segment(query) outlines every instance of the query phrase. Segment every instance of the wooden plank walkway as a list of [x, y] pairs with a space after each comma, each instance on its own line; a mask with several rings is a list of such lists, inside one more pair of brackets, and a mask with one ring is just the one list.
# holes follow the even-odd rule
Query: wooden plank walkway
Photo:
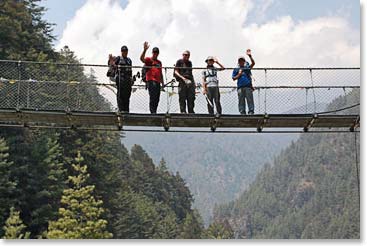
[[122, 130], [126, 126], [149, 127], [162, 127], [167, 131], [171, 128], [208, 128], [214, 131], [219, 128], [232, 128], [236, 129], [243, 128], [255, 128], [259, 132], [266, 128], [299, 128], [305, 131], [312, 129], [320, 129], [324, 128], [335, 129], [346, 128], [353, 131], [360, 126], [360, 119], [359, 115], [323, 115], [301, 114], [280, 114], [258, 115], [223, 115], [217, 117], [206, 114], [194, 114], [190, 115], [186, 114], [122, 114], [111, 112], [76, 112], [54, 111], [43, 111], [4, 109], [0, 109], [0, 126], [20, 126], [58, 128], [81, 128], [85, 127], [97, 129], [103, 127], [106, 129]]

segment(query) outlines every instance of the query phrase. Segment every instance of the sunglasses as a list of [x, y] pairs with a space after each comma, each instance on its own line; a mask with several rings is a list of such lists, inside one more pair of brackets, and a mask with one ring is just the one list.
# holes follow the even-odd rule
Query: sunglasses
[[190, 56], [190, 54], [183, 54], [183, 56]]

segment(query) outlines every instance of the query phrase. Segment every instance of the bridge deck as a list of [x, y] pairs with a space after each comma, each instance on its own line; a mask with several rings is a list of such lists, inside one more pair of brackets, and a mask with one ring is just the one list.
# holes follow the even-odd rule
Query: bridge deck
[[166, 131], [173, 127], [183, 128], [208, 128], [214, 131], [216, 128], [254, 128], [260, 131], [265, 128], [300, 128], [306, 131], [311, 128], [347, 128], [352, 131], [359, 127], [359, 115], [323, 115], [301, 114], [279, 114], [242, 116], [240, 115], [222, 115], [219, 117], [211, 116], [207, 114], [195, 114], [191, 115], [179, 114], [122, 114], [111, 112], [76, 112], [54, 111], [42, 111], [22, 110], [18, 111], [13, 109], [0, 109], [0, 125], [5, 126], [11, 125], [16, 126], [47, 127], [71, 127], [76, 128], [89, 127], [93, 127], [97, 129], [101, 127], [108, 127], [112, 129], [122, 129], [126, 126], [155, 127], [163, 127]]

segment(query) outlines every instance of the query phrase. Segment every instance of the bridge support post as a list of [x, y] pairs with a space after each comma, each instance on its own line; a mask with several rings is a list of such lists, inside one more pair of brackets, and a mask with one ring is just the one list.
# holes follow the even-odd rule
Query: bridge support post
[[307, 124], [304, 128], [303, 130], [304, 132], [308, 132], [309, 131], [309, 127], [310, 129], [318, 118], [318, 115], [316, 114], [314, 114], [313, 117]]
[[264, 114], [264, 118], [260, 121], [259, 122], [258, 126], [257, 127], [257, 132], [260, 132], [258, 133], [262, 132], [263, 129], [265, 125], [268, 121], [270, 118], [268, 114]]
[[76, 129], [76, 127], [74, 125], [72, 117], [72, 112], [68, 109], [66, 110], [65, 110], [67, 118], [70, 124], [70, 128], [72, 129]]
[[123, 117], [120, 112], [118, 112], [116, 113], [117, 119], [117, 126], [119, 131], [121, 131], [123, 128]]
[[164, 129], [166, 132], [170, 130], [169, 129], [171, 124], [171, 117], [169, 113], [168, 112], [165, 116], [165, 117], [162, 121], [164, 122], [162, 122]]
[[221, 116], [216, 115], [212, 121], [211, 120], [211, 124], [210, 128], [212, 132], [215, 132], [219, 124], [219, 117]]
[[354, 132], [357, 127], [359, 126], [360, 122], [360, 117], [359, 115], [353, 124], [350, 128], [350, 132]]

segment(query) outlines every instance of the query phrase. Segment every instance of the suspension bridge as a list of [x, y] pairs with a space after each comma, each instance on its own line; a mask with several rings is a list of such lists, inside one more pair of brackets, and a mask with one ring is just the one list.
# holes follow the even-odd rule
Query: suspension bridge
[[[178, 89], [173, 77], [173, 67], [163, 68], [166, 87], [162, 90], [158, 113], [153, 115], [149, 113], [149, 96], [144, 84], [138, 78], [133, 86], [130, 104], [130, 113], [120, 113], [116, 108], [116, 85], [106, 77], [107, 66], [87, 64], [66, 64], [1, 60], [0, 65], [0, 127], [56, 128], [61, 129], [139, 131], [202, 132], [234, 133], [245, 132], [317, 132], [341, 132], [358, 131], [360, 124], [359, 108], [360, 78], [360, 68], [257, 68], [252, 70], [255, 79], [254, 84], [255, 115], [239, 115], [236, 85], [231, 78], [232, 68], [219, 73], [221, 99], [223, 114], [219, 116], [207, 115], [207, 103], [198, 85], [195, 103], [195, 114], [179, 114]], [[192, 68], [196, 82], [201, 82], [201, 73], [204, 68]], [[141, 71], [141, 67], [133, 67], [134, 75]]]

